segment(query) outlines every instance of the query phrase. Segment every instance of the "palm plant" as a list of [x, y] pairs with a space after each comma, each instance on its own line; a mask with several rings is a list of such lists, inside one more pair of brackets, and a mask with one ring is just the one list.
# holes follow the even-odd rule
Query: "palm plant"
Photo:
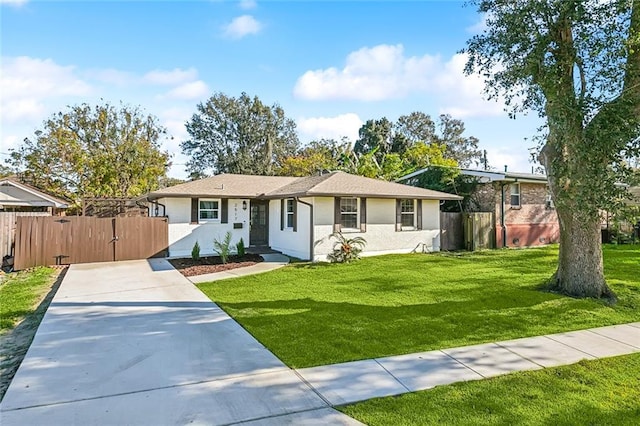
[[336, 232], [329, 237], [336, 239], [333, 246], [332, 251], [327, 257], [331, 262], [342, 263], [347, 263], [353, 260], [356, 260], [360, 258], [360, 254], [366, 245], [366, 240], [362, 237], [357, 236], [352, 238], [348, 238], [340, 232]]
[[219, 255], [221, 259], [223, 264], [226, 264], [230, 255], [232, 234], [231, 232], [227, 232], [222, 240], [214, 239], [213, 245], [215, 249]]

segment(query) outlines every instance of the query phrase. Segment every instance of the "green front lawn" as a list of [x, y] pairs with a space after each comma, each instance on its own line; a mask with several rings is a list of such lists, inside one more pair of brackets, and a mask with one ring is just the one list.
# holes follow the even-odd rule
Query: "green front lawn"
[[44, 296], [51, 288], [55, 270], [51, 268], [42, 267], [31, 270], [14, 273], [5, 276], [0, 286], [0, 334], [12, 329], [16, 324], [26, 316], [34, 312]]
[[626, 356], [590, 361], [583, 361], [577, 364], [536, 371], [517, 373], [486, 380], [458, 383], [424, 391], [394, 397], [375, 399], [339, 408], [345, 413], [368, 425], [479, 425], [637, 425], [640, 418], [640, 353]]
[[538, 287], [554, 272], [557, 256], [557, 246], [533, 249], [488, 251], [480, 253], [391, 255], [366, 258], [351, 264], [296, 264], [270, 273], [198, 285], [202, 290], [288, 365], [297, 368], [408, 353], [629, 322], [640, 321], [640, 246], [608, 246], [604, 248], [605, 270], [609, 283], [620, 298], [616, 306], [610, 306], [597, 300], [578, 300], [542, 291]]

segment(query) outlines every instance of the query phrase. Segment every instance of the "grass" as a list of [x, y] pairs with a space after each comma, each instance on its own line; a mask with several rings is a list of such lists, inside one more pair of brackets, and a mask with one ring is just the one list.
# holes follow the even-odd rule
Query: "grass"
[[343, 412], [368, 425], [436, 425], [440, 424], [475, 425], [637, 425], [640, 418], [640, 353], [620, 357], [589, 361], [583, 361], [577, 364], [536, 371], [517, 373], [480, 381], [458, 383], [396, 397], [381, 398], [339, 408]]
[[0, 334], [5, 333], [14, 328], [16, 324], [28, 315], [33, 313], [44, 296], [51, 288], [55, 275], [55, 270], [51, 268], [42, 267], [28, 271], [24, 271], [8, 275], [0, 286]]
[[553, 273], [557, 259], [557, 246], [536, 249], [489, 251], [479, 253], [392, 255], [366, 258], [351, 264], [297, 264], [269, 273], [198, 285], [203, 291], [289, 366], [298, 368], [452, 347], [636, 321], [640, 321], [640, 246], [608, 246], [604, 248], [605, 274], [619, 299], [615, 307], [598, 300], [579, 300], [543, 291], [539, 287]]

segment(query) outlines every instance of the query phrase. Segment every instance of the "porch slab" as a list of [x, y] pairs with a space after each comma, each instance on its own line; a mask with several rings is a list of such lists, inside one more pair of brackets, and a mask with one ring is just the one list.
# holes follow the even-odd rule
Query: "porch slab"
[[586, 353], [544, 336], [534, 337], [500, 342], [499, 345], [535, 363], [544, 367], [550, 367], [571, 364], [584, 359], [594, 359], [594, 357]]
[[590, 330], [595, 333], [640, 349], [640, 327], [631, 326], [629, 325], [618, 325], [614, 326], [604, 327]]
[[426, 352], [376, 359], [386, 370], [411, 391], [415, 391], [427, 389], [440, 385], [463, 381], [482, 379], [481, 375], [468, 368], [441, 351]]
[[310, 368], [297, 370], [302, 377], [332, 405], [341, 405], [378, 397], [390, 396], [405, 393], [410, 391], [394, 378], [375, 360], [365, 360]]
[[447, 349], [442, 351], [456, 360], [485, 378], [497, 376], [516, 371], [533, 370], [542, 368], [541, 366], [518, 355], [505, 348], [494, 343], [483, 344], [451, 349]]
[[610, 357], [628, 354], [640, 351], [640, 349], [620, 342], [601, 335], [588, 330], [582, 330], [580, 331], [555, 334], [547, 336], [551, 339], [581, 351], [598, 358], [603, 357]]

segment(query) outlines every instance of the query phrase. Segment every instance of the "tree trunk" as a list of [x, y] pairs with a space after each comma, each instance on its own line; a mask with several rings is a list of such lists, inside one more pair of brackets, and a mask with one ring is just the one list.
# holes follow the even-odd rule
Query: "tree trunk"
[[610, 290], [605, 281], [602, 256], [600, 222], [596, 219], [585, 219], [575, 211], [559, 209], [558, 213], [560, 224], [560, 242], [558, 267], [550, 283], [551, 289], [575, 297], [587, 297], [616, 299], [614, 293]]

